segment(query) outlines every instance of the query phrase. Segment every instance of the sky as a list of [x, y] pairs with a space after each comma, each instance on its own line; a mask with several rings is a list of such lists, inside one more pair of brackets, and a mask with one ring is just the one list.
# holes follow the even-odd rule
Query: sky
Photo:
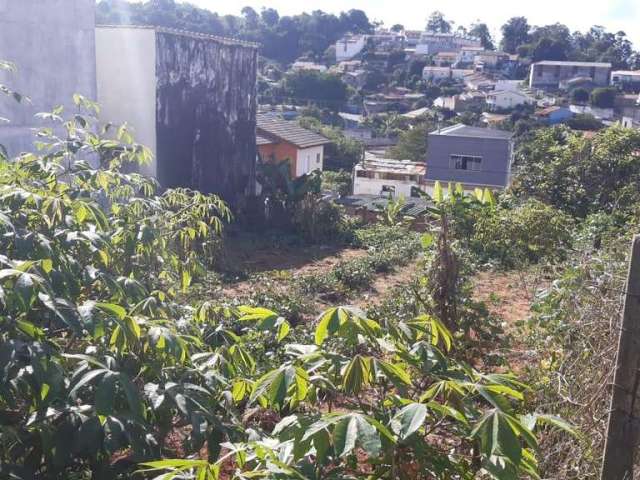
[[525, 15], [531, 25], [544, 25], [558, 22], [568, 25], [571, 30], [586, 30], [593, 25], [601, 25], [610, 31], [623, 30], [634, 43], [635, 49], [640, 49], [640, 0], [441, 0], [418, 1], [414, 0], [270, 0], [189, 0], [189, 2], [222, 14], [239, 14], [243, 6], [252, 6], [257, 12], [264, 6], [277, 9], [282, 16], [320, 9], [326, 12], [335, 13], [353, 8], [365, 10], [370, 19], [382, 21], [387, 27], [399, 23], [410, 29], [423, 29], [429, 13], [435, 10], [442, 11], [448, 19], [455, 21], [455, 25], [467, 26], [477, 20], [487, 23], [495, 37], [499, 37], [499, 28], [509, 17]]

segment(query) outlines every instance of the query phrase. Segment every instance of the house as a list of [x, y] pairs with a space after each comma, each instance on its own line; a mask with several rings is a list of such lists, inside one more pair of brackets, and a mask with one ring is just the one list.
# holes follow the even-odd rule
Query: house
[[444, 97], [439, 97], [434, 100], [434, 106], [440, 108], [453, 111], [457, 113], [463, 112], [472, 107], [477, 106], [479, 107], [483, 105], [485, 101], [485, 94], [477, 91], [468, 91], [461, 94]]
[[31, 101], [18, 103], [0, 93], [0, 118], [7, 118], [11, 123], [0, 121], [0, 140], [11, 157], [21, 153], [34, 151], [35, 132], [44, 125], [34, 117], [38, 112], [50, 112], [63, 105], [65, 113], [72, 114], [78, 109], [73, 102], [73, 94], [80, 94], [91, 100], [96, 100], [95, 19], [96, 0], [59, 0], [55, 1], [29, 0], [12, 1], [0, 0], [0, 59], [16, 63], [17, 72], [0, 72], [0, 83], [5, 84], [13, 90], [29, 96]]
[[552, 106], [536, 111], [534, 115], [540, 121], [548, 125], [553, 125], [561, 123], [573, 117], [574, 113], [570, 109], [566, 107], [556, 106]]
[[640, 70], [634, 71], [618, 71], [620, 70], [611, 72], [611, 82], [610, 82], [612, 86], [618, 86], [624, 89], [634, 89], [637, 91], [640, 87]]
[[492, 110], [505, 110], [512, 109], [521, 105], [534, 104], [536, 100], [521, 92], [513, 90], [493, 90], [495, 91], [488, 92], [486, 96], [486, 105]]
[[365, 117], [361, 115], [344, 112], [339, 112], [338, 116], [342, 119], [344, 128], [342, 132], [345, 137], [352, 138], [361, 141], [370, 140], [373, 136], [373, 132], [371, 128], [364, 126]]
[[453, 51], [457, 52], [466, 47], [481, 47], [481, 42], [479, 38], [463, 35], [456, 33], [452, 33], [432, 32], [423, 32], [417, 45], [415, 51], [416, 55], [432, 55], [446, 51]]
[[502, 52], [496, 51], [484, 50], [476, 53], [472, 62], [477, 65], [482, 64], [486, 68], [496, 68], [501, 62], [509, 60], [509, 54]]
[[432, 185], [436, 181], [461, 183], [466, 190], [478, 187], [505, 188], [510, 184], [511, 168], [513, 153], [513, 142], [512, 133], [500, 130], [472, 127], [460, 124], [437, 130], [428, 134], [428, 143], [426, 164], [427, 168], [426, 178], [428, 184]]
[[558, 88], [560, 84], [563, 80], [569, 80], [578, 77], [587, 77], [597, 86], [607, 86], [609, 83], [609, 77], [612, 65], [609, 63], [587, 62], [559, 61], [540, 61], [532, 64], [529, 77], [529, 86], [532, 88]]
[[415, 197], [419, 196], [418, 190], [424, 190], [426, 166], [423, 162], [413, 162], [406, 160], [399, 160], [380, 158], [367, 152], [363, 161], [355, 165], [353, 179], [353, 195], [379, 195], [395, 197]]
[[353, 88], [357, 90], [363, 88], [366, 83], [367, 79], [367, 71], [363, 69], [357, 69], [359, 70], [349, 71], [345, 72], [342, 76], [342, 80], [348, 85]]
[[335, 45], [336, 57], [336, 62], [340, 62], [353, 59], [356, 56], [363, 50], [367, 43], [367, 35], [346, 35], [337, 41]]
[[284, 120], [275, 115], [259, 115], [257, 118], [256, 141], [259, 156], [262, 162], [277, 163], [288, 160], [290, 168], [291, 177], [296, 178], [313, 171], [323, 169], [324, 153], [324, 145], [331, 143], [328, 139], [316, 133], [301, 127], [296, 122]]
[[423, 108], [416, 109], [405, 113], [400, 115], [402, 117], [412, 120], [414, 120], [424, 116], [431, 112], [431, 109], [427, 107], [421, 107]]
[[475, 56], [481, 52], [484, 52], [484, 47], [479, 46], [471, 46], [469, 47], [462, 47], [459, 52], [457, 59], [457, 63], [466, 64], [471, 64], [474, 62]]
[[423, 78], [425, 81], [437, 83], [451, 78], [451, 68], [447, 66], [425, 66], [423, 69]]
[[500, 114], [487, 112], [483, 112], [480, 119], [482, 123], [486, 124], [489, 128], [495, 128], [499, 126], [510, 119], [510, 115], [506, 114]]
[[622, 126], [626, 128], [630, 128], [640, 130], [640, 119], [636, 119], [631, 117], [622, 117], [621, 122], [620, 122]]
[[482, 91], [488, 91], [495, 90], [496, 84], [496, 80], [492, 77], [488, 75], [483, 73], [476, 72], [471, 74], [464, 76], [463, 80], [466, 87], [471, 90]]
[[328, 70], [326, 66], [309, 61], [300, 60], [292, 63], [291, 69], [295, 72], [306, 71], [310, 71], [322, 73], [326, 72]]
[[256, 79], [257, 75], [257, 44], [208, 35], [158, 27], [114, 26], [99, 26], [95, 32], [98, 101], [101, 106], [101, 116], [104, 121], [119, 124], [128, 122], [140, 143], [148, 146], [153, 154], [153, 161], [141, 167], [142, 173], [156, 177], [163, 188], [184, 187], [217, 194], [233, 205], [255, 192], [256, 144], [255, 126], [257, 105]]
[[451, 71], [451, 79], [458, 81], [464, 81], [464, 78], [468, 75], [470, 75], [474, 73], [474, 71], [469, 69], [452, 68]]
[[456, 63], [458, 56], [458, 52], [446, 52], [438, 52], [434, 57], [434, 62], [436, 66], [449, 66]]

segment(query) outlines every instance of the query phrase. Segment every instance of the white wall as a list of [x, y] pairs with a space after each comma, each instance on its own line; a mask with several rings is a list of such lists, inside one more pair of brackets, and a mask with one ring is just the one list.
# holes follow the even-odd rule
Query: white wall
[[336, 52], [336, 61], [338, 62], [352, 59], [355, 56], [361, 52], [365, 45], [367, 40], [367, 36], [359, 36], [357, 37], [346, 37], [337, 41], [335, 46]]
[[97, 27], [96, 32], [96, 54], [98, 101], [101, 106], [101, 121], [119, 124], [127, 122], [131, 129], [136, 142], [144, 145], [150, 148], [154, 156], [152, 164], [141, 168], [141, 173], [155, 177], [157, 171], [155, 158], [156, 152], [156, 34], [154, 30], [141, 28]]
[[14, 62], [17, 68], [15, 73], [0, 71], [0, 83], [30, 98], [32, 103], [19, 103], [10, 98], [0, 94], [0, 116], [9, 119], [11, 123], [0, 122], [0, 143], [4, 144], [11, 156], [27, 151], [33, 151], [35, 138], [32, 129], [52, 125], [33, 118], [36, 113], [50, 112], [57, 106], [64, 106], [64, 117], [78, 112], [72, 100], [74, 94], [78, 93], [90, 99], [96, 99], [96, 77], [94, 56], [95, 24], [95, 0], [0, 0], [0, 60]]
[[383, 186], [395, 186], [395, 197], [403, 196], [406, 198], [410, 198], [412, 187], [418, 187], [424, 190], [424, 185], [418, 185], [417, 183], [398, 180], [374, 179], [363, 177], [358, 177], [356, 174], [354, 181], [353, 191], [354, 195], [359, 195], [363, 194], [370, 195], [388, 195], [388, 193], [382, 193]]
[[[296, 176], [298, 177], [314, 170], [323, 170], [323, 156], [324, 148], [321, 144], [321, 146], [312, 147], [298, 150], [296, 162]], [[319, 154], [319, 160], [317, 159]]]

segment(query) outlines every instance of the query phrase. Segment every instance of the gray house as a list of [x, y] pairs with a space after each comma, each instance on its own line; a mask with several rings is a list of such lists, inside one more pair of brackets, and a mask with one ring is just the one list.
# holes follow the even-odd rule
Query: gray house
[[428, 133], [427, 165], [426, 178], [430, 184], [436, 181], [461, 183], [468, 190], [478, 187], [504, 188], [509, 185], [512, 159], [513, 155], [513, 142], [511, 133], [499, 130], [473, 127], [459, 124]]
[[553, 89], [560, 88], [568, 81], [574, 79], [585, 79], [589, 80], [596, 86], [607, 86], [609, 83], [609, 78], [612, 65], [609, 63], [587, 62], [557, 61], [540, 61], [531, 66], [529, 81], [530, 88], [549, 88]]

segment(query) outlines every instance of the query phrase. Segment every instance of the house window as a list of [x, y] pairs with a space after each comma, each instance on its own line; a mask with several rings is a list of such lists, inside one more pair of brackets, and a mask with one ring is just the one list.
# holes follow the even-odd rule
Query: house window
[[318, 153], [316, 155], [316, 163], [319, 164], [320, 164], [321, 160], [321, 155], [322, 154]]
[[384, 194], [388, 193], [389, 194], [392, 196], [395, 196], [395, 186], [387, 185], [383, 185], [381, 189], [381, 193]]
[[457, 170], [481, 171], [482, 157], [478, 156], [460, 155], [450, 155], [450, 168]]

